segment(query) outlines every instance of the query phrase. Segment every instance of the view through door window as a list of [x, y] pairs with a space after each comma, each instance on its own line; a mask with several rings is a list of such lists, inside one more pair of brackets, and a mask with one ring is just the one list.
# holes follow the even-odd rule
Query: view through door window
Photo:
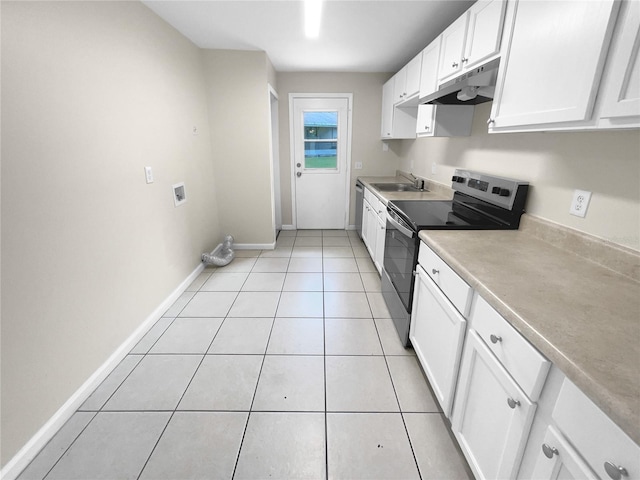
[[304, 169], [337, 169], [338, 111], [304, 111], [304, 163]]

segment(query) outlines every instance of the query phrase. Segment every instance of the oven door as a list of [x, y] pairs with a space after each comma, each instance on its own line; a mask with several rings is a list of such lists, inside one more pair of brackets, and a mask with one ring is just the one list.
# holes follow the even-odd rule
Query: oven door
[[407, 313], [411, 313], [413, 288], [413, 273], [417, 261], [418, 249], [418, 241], [417, 232], [393, 210], [387, 209], [387, 216], [384, 253], [384, 268]]

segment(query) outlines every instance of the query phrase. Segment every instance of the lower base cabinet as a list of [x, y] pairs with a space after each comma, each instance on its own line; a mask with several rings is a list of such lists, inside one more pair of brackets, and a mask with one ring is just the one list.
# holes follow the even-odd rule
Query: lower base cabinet
[[542, 480], [563, 480], [567, 479], [586, 480], [596, 480], [599, 478], [582, 459], [580, 456], [555, 428], [550, 426], [545, 434], [544, 441], [540, 448], [538, 457], [536, 461], [533, 473], [531, 478]]
[[530, 401], [475, 331], [471, 328], [467, 335], [467, 340], [464, 348], [452, 418], [452, 430], [477, 479], [500, 479], [515, 478], [526, 443], [536, 409], [536, 404]]

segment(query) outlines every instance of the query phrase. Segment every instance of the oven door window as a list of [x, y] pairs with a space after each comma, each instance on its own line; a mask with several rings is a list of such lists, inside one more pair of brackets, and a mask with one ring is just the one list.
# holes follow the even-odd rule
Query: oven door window
[[413, 272], [417, 251], [417, 237], [409, 238], [399, 231], [391, 222], [387, 220], [385, 237], [384, 258], [384, 268], [392, 282], [403, 304], [409, 313], [411, 309], [411, 301], [413, 286]]

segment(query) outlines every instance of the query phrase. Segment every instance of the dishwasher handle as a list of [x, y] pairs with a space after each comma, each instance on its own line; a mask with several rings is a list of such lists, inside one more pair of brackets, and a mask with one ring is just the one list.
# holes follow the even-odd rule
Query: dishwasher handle
[[391, 211], [387, 210], [387, 221], [396, 229], [405, 236], [409, 238], [414, 238], [416, 232], [399, 217]]
[[363, 185], [358, 183], [355, 187], [356, 192], [362, 193], [364, 191], [363, 186]]

